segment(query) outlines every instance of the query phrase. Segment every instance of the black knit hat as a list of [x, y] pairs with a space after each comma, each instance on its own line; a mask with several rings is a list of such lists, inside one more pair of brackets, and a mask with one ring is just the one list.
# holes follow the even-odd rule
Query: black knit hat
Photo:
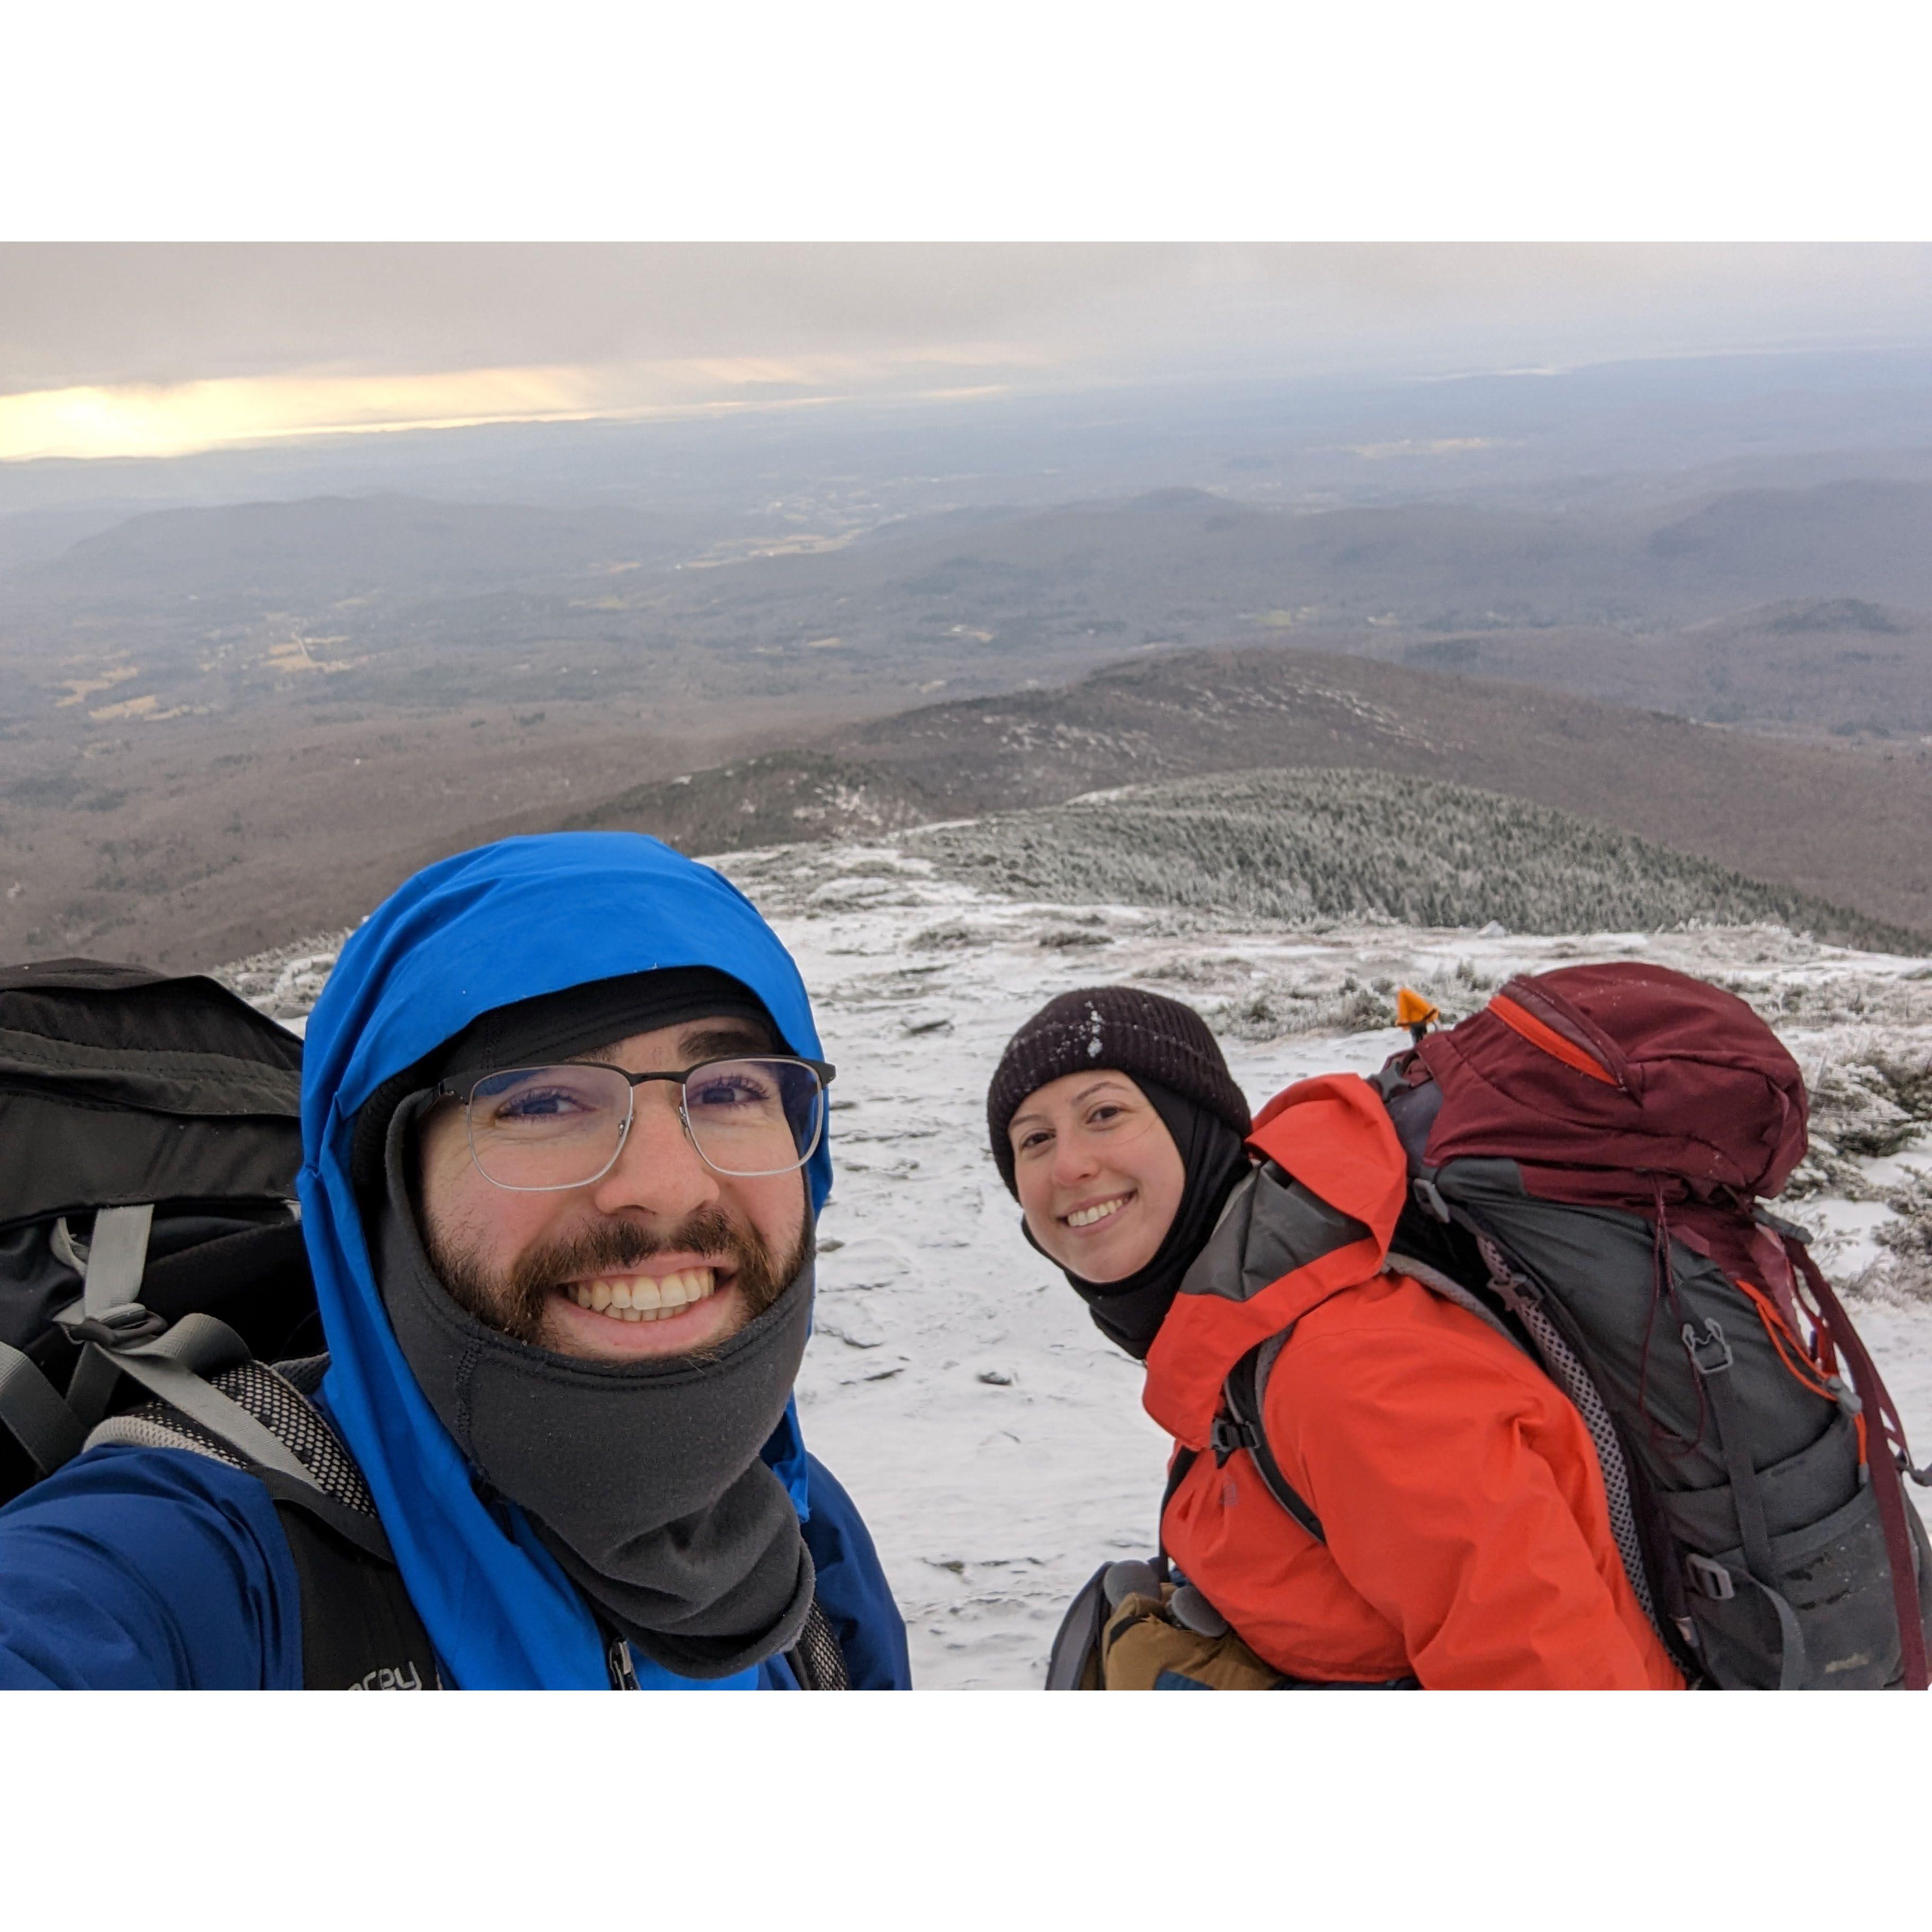
[[1250, 1110], [1208, 1027], [1190, 1007], [1166, 997], [1126, 986], [1076, 989], [1051, 1000], [1024, 1024], [1009, 1042], [989, 1087], [986, 1113], [993, 1155], [1006, 1185], [1017, 1196], [1014, 1157], [1006, 1130], [1027, 1096], [1066, 1073], [1100, 1067], [1154, 1081], [1221, 1120], [1244, 1138], [1252, 1124]]

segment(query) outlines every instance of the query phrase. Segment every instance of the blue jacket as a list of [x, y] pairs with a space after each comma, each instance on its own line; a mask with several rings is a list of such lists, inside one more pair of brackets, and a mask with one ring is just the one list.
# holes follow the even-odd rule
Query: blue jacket
[[[179, 1451], [106, 1447], [87, 1453], [0, 1511], [0, 1688], [300, 1689], [303, 1679], [299, 1599], [292, 1558], [266, 1490], [253, 1478], [222, 1462]], [[845, 1492], [815, 1459], [807, 1458], [812, 1512], [803, 1530], [817, 1569], [819, 1600], [837, 1634], [855, 1689], [909, 1688], [904, 1631], [864, 1525]], [[724, 1688], [796, 1689], [789, 1668], [775, 1658]], [[638, 1660], [643, 1688], [717, 1688], [658, 1673]]]
[[[332, 1363], [321, 1396], [369, 1483], [404, 1581], [449, 1682], [460, 1688], [599, 1688], [608, 1682], [601, 1640], [588, 1606], [517, 1511], [506, 1528], [478, 1501], [465, 1461], [407, 1370], [383, 1310], [349, 1172], [353, 1115], [367, 1098], [487, 1010], [577, 984], [662, 968], [706, 964], [729, 973], [757, 992], [792, 1051], [814, 1058], [821, 1052], [805, 990], [790, 957], [748, 901], [716, 872], [637, 834], [577, 833], [503, 841], [427, 868], [382, 904], [346, 945], [308, 1027], [303, 1080], [303, 1226]], [[253, 1478], [182, 1452], [107, 1448], [89, 1453], [0, 1513], [0, 1682], [286, 1685], [300, 1682], [299, 1616], [292, 1563], [266, 1490]], [[821, 1602], [844, 1641], [855, 1683], [903, 1688], [908, 1682], [903, 1627], [863, 1526], [843, 1490], [806, 1452], [791, 1408], [764, 1454], [788, 1485], [820, 1576]], [[640, 1664], [646, 1688], [790, 1688], [788, 1670], [776, 1662], [703, 1686]], [[806, 1171], [815, 1213], [830, 1190], [830, 1150], [822, 1143]]]

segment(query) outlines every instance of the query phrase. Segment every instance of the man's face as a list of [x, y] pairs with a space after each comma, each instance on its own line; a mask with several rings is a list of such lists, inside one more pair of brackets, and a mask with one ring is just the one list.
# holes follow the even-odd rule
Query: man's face
[[[704, 1163], [683, 1129], [674, 1084], [650, 1082], [635, 1089], [632, 1125], [614, 1166], [590, 1185], [553, 1192], [513, 1192], [494, 1185], [475, 1165], [460, 1102], [440, 1101], [418, 1126], [418, 1176], [425, 1245], [436, 1273], [460, 1306], [497, 1330], [561, 1354], [616, 1361], [682, 1355], [713, 1348], [771, 1305], [806, 1262], [812, 1237], [803, 1170], [752, 1178], [721, 1174]], [[680, 1071], [721, 1055], [772, 1052], [772, 1042], [745, 1020], [700, 1019], [639, 1034], [580, 1057], [636, 1072]]]

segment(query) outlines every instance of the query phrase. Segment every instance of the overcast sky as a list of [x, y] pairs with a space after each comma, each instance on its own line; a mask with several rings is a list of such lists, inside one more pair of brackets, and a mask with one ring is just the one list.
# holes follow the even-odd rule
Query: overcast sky
[[1912, 245], [1106, 245], [148, 244], [0, 245], [0, 458], [160, 454], [336, 430], [428, 423], [764, 407], [844, 397], [1008, 391], [1191, 376], [1431, 373], [1694, 353], [1922, 340], [1932, 334], [1932, 248]]

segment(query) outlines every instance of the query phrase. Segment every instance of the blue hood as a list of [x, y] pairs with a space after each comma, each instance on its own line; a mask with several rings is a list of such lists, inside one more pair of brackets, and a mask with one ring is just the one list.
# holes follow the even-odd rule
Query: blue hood
[[[460, 1688], [604, 1688], [608, 1683], [600, 1636], [583, 1600], [514, 1509], [508, 1533], [475, 1496], [466, 1462], [422, 1394], [397, 1345], [379, 1292], [350, 1170], [354, 1115], [374, 1091], [491, 1009], [586, 982], [659, 968], [704, 965], [730, 974], [758, 994], [793, 1052], [822, 1057], [806, 992], [792, 959], [750, 902], [720, 874], [640, 834], [585, 832], [507, 840], [441, 861], [406, 881], [346, 944], [307, 1028], [302, 1104], [304, 1163], [298, 1186], [331, 1364], [322, 1393], [337, 1426], [367, 1478], [409, 1592], [449, 1676]], [[805, 1454], [790, 1409], [766, 1454], [805, 1515]], [[806, 1170], [814, 1214], [832, 1182], [830, 1148], [822, 1142]], [[700, 1687], [641, 1666], [640, 1678], [678, 1688]], [[753, 1670], [702, 1688], [751, 1688]]]

